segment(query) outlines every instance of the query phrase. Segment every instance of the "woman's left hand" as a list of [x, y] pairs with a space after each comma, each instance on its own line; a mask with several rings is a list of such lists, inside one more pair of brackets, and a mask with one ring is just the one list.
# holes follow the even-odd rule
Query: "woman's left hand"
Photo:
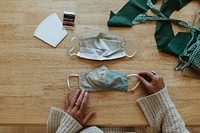
[[71, 116], [83, 126], [85, 126], [85, 125], [91, 118], [96, 112], [95, 111], [89, 112], [89, 113], [85, 115], [85, 109], [88, 99], [88, 93], [84, 90], [80, 91], [82, 90], [77, 90], [71, 102], [69, 104], [69, 98], [68, 93], [66, 93], [65, 98], [64, 107], [64, 111], [68, 113]]

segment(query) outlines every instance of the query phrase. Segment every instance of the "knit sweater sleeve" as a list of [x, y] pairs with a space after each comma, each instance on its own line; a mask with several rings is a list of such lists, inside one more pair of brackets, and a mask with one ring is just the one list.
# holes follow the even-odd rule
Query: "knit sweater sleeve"
[[47, 132], [50, 133], [75, 133], [79, 131], [79, 130], [83, 128], [77, 121], [68, 114], [61, 109], [54, 107], [52, 107], [50, 111], [49, 116], [47, 122]]
[[47, 122], [47, 132], [50, 133], [82, 133], [103, 133], [103, 131], [97, 127], [94, 126], [83, 129], [83, 127], [72, 117], [67, 113], [62, 110], [62, 109], [54, 107], [52, 107], [49, 114]]
[[170, 98], [166, 86], [165, 88], [154, 94], [141, 98], [138, 99], [137, 102], [143, 111], [151, 127], [152, 127], [157, 131], [155, 132], [172, 133], [189, 133], [189, 132], [186, 128], [184, 123], [181, 117], [177, 111], [175, 107], [175, 106]]

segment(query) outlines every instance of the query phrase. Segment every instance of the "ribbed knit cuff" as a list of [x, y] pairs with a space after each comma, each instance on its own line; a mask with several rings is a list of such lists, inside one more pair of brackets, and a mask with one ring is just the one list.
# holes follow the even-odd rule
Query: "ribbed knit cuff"
[[90, 127], [86, 128], [79, 133], [104, 133], [102, 130], [95, 126]]
[[50, 111], [47, 123], [47, 129], [48, 133], [73, 133], [77, 132], [81, 129], [83, 128], [77, 121], [68, 114], [61, 109], [54, 107], [52, 107]]
[[171, 108], [174, 108], [175, 106], [171, 100], [168, 94], [167, 88], [166, 87], [164, 88], [158, 92], [138, 99], [137, 102], [140, 106], [144, 113], [151, 127], [155, 127], [155, 123], [160, 124], [159, 121], [161, 122], [161, 117], [166, 111], [167, 110]]
[[175, 106], [169, 96], [167, 90], [166, 86], [165, 88], [154, 94], [147, 96], [143, 98], [138, 99], [137, 102], [140, 106], [144, 113], [151, 127], [153, 127], [156, 132], [161, 132], [172, 133], [176, 132], [177, 133], [189, 133], [189, 132], [185, 126], [184, 122], [179, 114], [176, 109]]

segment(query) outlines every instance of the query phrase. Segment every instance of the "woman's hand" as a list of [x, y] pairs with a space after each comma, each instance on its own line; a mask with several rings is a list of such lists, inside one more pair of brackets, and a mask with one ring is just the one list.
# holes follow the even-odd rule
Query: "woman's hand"
[[66, 93], [65, 98], [64, 107], [64, 111], [68, 113], [71, 116], [83, 126], [85, 126], [85, 125], [96, 112], [92, 111], [85, 115], [84, 109], [85, 109], [87, 103], [88, 97], [88, 93], [84, 90], [80, 91], [82, 90], [77, 90], [70, 104], [69, 102], [69, 98], [68, 93]]
[[137, 77], [140, 82], [144, 85], [149, 93], [150, 94], [156, 93], [157, 92], [164, 88], [165, 86], [163, 79], [157, 72], [153, 71], [144, 71], [137, 74], [139, 75]]

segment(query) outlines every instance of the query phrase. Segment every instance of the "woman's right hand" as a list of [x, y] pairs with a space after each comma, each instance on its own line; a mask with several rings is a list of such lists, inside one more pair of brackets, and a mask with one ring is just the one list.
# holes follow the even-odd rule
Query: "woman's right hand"
[[155, 93], [159, 91], [165, 87], [165, 84], [163, 79], [162, 76], [160, 76], [157, 72], [153, 71], [145, 71], [138, 73], [138, 76], [137, 77], [140, 82], [144, 85], [149, 93], [150, 94], [151, 94]]
[[69, 102], [69, 97], [67, 92], [65, 96], [64, 107], [64, 111], [68, 113], [71, 116], [83, 126], [85, 126], [88, 121], [94, 116], [96, 112], [94, 111], [88, 112], [90, 113], [85, 114], [85, 111], [86, 105], [88, 101], [88, 92], [87, 92], [84, 90], [80, 91], [82, 90], [77, 90], [71, 102]]

